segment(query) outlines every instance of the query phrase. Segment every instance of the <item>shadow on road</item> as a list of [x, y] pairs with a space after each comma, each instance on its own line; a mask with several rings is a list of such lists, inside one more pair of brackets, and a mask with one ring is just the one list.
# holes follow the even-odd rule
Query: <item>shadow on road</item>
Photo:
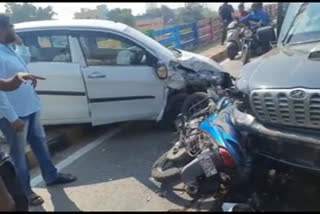
[[[162, 130], [149, 123], [145, 123], [135, 122], [120, 133], [97, 147], [71, 164], [63, 170], [67, 173], [71, 173], [78, 177], [77, 181], [73, 183], [62, 186], [64, 187], [47, 188], [51, 195], [51, 199], [57, 212], [63, 206], [63, 210], [74, 211], [79, 211], [77, 205], [68, 197], [63, 188], [76, 187], [113, 182], [123, 179], [131, 177], [138, 181], [149, 189], [155, 193], [159, 194], [164, 189], [159, 188], [156, 183], [152, 182], [150, 178], [151, 167], [158, 157], [168, 150], [172, 145], [172, 140], [174, 137], [174, 133]], [[165, 198], [175, 204], [185, 207], [191, 203], [191, 200], [187, 200], [174, 193], [169, 191]], [[46, 188], [42, 183], [36, 188]]]

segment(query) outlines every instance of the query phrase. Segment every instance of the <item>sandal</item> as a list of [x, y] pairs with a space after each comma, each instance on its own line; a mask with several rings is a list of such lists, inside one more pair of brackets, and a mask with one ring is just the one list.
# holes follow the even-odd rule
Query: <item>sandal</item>
[[30, 193], [32, 194], [28, 195], [28, 202], [30, 206], [38, 206], [44, 203], [44, 202], [43, 198], [35, 193]]
[[74, 176], [70, 174], [66, 174], [60, 173], [58, 174], [58, 178], [54, 181], [50, 183], [45, 184], [48, 186], [51, 186], [60, 184], [64, 184], [73, 182], [78, 179]]

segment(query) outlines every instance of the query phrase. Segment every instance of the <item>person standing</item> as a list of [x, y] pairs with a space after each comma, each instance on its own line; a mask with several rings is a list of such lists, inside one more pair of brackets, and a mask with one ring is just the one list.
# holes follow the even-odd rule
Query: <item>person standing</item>
[[[1, 201], [0, 206], [0, 212], [17, 211], [28, 211], [28, 201], [14, 167], [9, 157], [4, 153], [0, 146], [0, 197]], [[30, 74], [23, 73], [19, 73], [12, 78], [8, 79], [0, 79], [0, 91], [12, 91], [18, 89], [22, 83], [24, 83], [28, 80], [32, 81], [35, 86], [38, 79], [44, 79]]]
[[224, 2], [219, 8], [219, 14], [223, 22], [222, 37], [221, 41], [221, 45], [223, 45], [226, 38], [227, 30], [228, 25], [233, 21], [233, 16], [234, 10], [232, 6], [233, 5], [229, 5], [228, 2]]
[[[75, 181], [76, 177], [69, 174], [65, 174], [59, 173], [52, 162], [46, 141], [46, 137], [44, 129], [40, 122], [40, 110], [41, 112], [40, 100], [33, 86], [29, 83], [23, 85], [16, 90], [11, 92], [4, 92], [0, 91], [0, 129], [6, 138], [10, 148], [10, 155], [17, 170], [17, 173], [20, 179], [25, 192], [28, 198], [29, 205], [34, 206], [40, 205], [44, 202], [42, 197], [33, 192], [31, 187], [29, 170], [25, 154], [25, 141], [29, 143], [34, 154], [40, 166], [41, 173], [47, 186], [67, 183]], [[29, 73], [24, 59], [28, 58], [29, 53], [27, 48], [23, 44], [22, 40], [15, 33], [14, 27], [10, 22], [10, 18], [4, 14], [0, 14], [0, 78], [9, 78], [20, 72], [24, 72]], [[11, 46], [13, 44], [16, 48], [15, 52]]]

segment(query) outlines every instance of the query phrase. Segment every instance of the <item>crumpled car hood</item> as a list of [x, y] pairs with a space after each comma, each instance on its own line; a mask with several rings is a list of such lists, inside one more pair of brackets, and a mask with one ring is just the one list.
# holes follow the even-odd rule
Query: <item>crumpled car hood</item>
[[198, 72], [202, 70], [211, 70], [217, 72], [224, 72], [224, 70], [217, 62], [199, 54], [192, 53], [187, 51], [180, 50], [178, 51], [181, 51], [182, 55], [179, 59], [178, 57], [178, 62], [183, 66]]
[[310, 44], [298, 47], [287, 47], [289, 48], [282, 47], [276, 48], [264, 55], [254, 60], [242, 68], [240, 76], [236, 83], [239, 90], [245, 93], [248, 93], [252, 90], [262, 88], [293, 88], [297, 87], [308, 88], [320, 88], [320, 73], [319, 68], [320, 62], [318, 61], [308, 59], [308, 54], [315, 44], [309, 45]]
[[[210, 59], [199, 54], [192, 53], [187, 51], [179, 50], [181, 52], [182, 56], [176, 59], [178, 64], [185, 68], [189, 69], [198, 73], [208, 74], [208, 72], [212, 72], [212, 76], [215, 73], [225, 72], [225, 70], [216, 62]], [[175, 70], [171, 70], [170, 69], [168, 78], [166, 81], [169, 87], [172, 88], [176, 89], [180, 89], [186, 86], [188, 80], [185, 77], [185, 73], [189, 73], [183, 69], [177, 69]], [[193, 78], [192, 76], [191, 79]]]

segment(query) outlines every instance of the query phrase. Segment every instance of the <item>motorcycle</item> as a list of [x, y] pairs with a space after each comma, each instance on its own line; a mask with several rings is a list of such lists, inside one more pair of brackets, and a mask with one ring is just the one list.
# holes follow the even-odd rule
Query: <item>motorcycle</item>
[[[275, 40], [275, 34], [274, 30], [270, 31], [271, 27], [273, 30], [273, 26], [268, 26], [260, 27], [260, 24], [256, 24], [254, 27], [245, 29], [243, 33], [243, 42], [241, 58], [243, 65], [249, 62], [251, 58], [258, 56], [260, 56], [272, 49], [272, 44], [270, 43], [270, 39], [265, 37], [269, 37], [273, 38], [272, 41]], [[273, 35], [269, 34], [267, 35], [265, 32], [273, 32]], [[265, 35], [263, 36], [260, 35]]]
[[[242, 142], [240, 133], [238, 132], [231, 119], [231, 112], [233, 104], [232, 98], [226, 97], [221, 97], [217, 103], [214, 113], [208, 114], [210, 111], [204, 109], [195, 114], [188, 121], [184, 116], [180, 115], [177, 125], [180, 134], [179, 141], [167, 152], [156, 161], [152, 168], [151, 174], [154, 179], [162, 183], [171, 181], [171, 179], [180, 179], [185, 185], [185, 190], [189, 195], [193, 197], [199, 193], [204, 189], [210, 189], [210, 192], [225, 192], [234, 185], [240, 184], [247, 180], [250, 171], [251, 161], [250, 156], [246, 154], [245, 147], [240, 143]], [[169, 162], [169, 168], [165, 167]]]
[[237, 25], [237, 21], [234, 21], [230, 23], [227, 28], [228, 32], [227, 30], [227, 55], [230, 60], [233, 60], [238, 54], [241, 49], [242, 45], [241, 38], [241, 28]]
[[235, 78], [228, 73], [224, 72], [225, 73], [220, 73], [213, 76], [211, 81], [210, 81], [206, 90], [206, 92], [201, 92], [203, 91], [193, 93], [188, 96], [184, 101], [181, 107], [181, 112], [186, 118], [187, 119], [192, 117], [192, 115], [199, 111], [207, 109], [207, 110], [211, 109], [210, 112], [213, 113], [215, 109], [216, 104], [219, 100], [222, 97], [226, 96], [226, 91], [234, 85]]

